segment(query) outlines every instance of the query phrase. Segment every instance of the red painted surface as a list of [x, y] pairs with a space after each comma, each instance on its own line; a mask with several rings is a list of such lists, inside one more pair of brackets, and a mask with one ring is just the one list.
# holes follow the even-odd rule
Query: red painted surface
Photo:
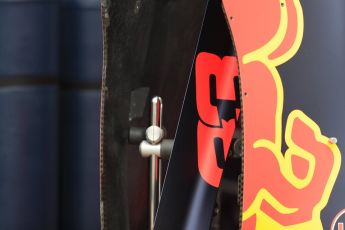
[[[200, 118], [197, 129], [198, 155], [198, 166], [200, 174], [206, 182], [215, 187], [219, 187], [220, 180], [224, 169], [217, 165], [216, 151], [214, 142], [215, 138], [219, 138], [223, 141], [224, 161], [227, 158], [232, 138], [235, 128], [235, 118], [228, 121], [220, 119], [217, 106], [211, 104], [210, 85], [210, 77], [213, 76], [216, 78], [216, 99], [235, 101], [236, 100], [235, 95], [234, 78], [238, 76], [238, 68], [236, 58], [227, 56], [222, 59], [216, 55], [204, 52], [202, 52], [197, 56], [196, 63], [196, 97], [198, 113]], [[238, 117], [239, 111], [236, 111]]]

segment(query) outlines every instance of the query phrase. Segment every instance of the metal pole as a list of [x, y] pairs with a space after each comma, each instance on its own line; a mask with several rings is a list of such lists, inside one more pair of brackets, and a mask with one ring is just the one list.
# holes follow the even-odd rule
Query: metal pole
[[[154, 230], [154, 221], [159, 200], [160, 196], [161, 177], [161, 171], [160, 160], [156, 155], [152, 155], [150, 158], [150, 179], [149, 183], [150, 205], [150, 215], [149, 220], [150, 226], [150, 230]], [[161, 128], [162, 128], [162, 112], [163, 106], [162, 99], [159, 97], [154, 97], [151, 102], [151, 125], [153, 126], [157, 126]]]

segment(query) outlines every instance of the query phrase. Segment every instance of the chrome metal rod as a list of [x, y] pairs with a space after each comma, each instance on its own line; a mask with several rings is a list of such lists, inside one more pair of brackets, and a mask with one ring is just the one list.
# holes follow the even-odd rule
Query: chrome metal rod
[[158, 177], [159, 175], [158, 182], [159, 180], [158, 189], [158, 204], [159, 204], [161, 196], [162, 188], [162, 160], [163, 159], [159, 158], [159, 163], [158, 161], [159, 166]]
[[158, 97], [154, 97], [152, 100], [151, 105], [152, 106], [151, 111], [151, 125], [158, 126], [158, 127], [162, 127], [162, 121], [163, 105], [162, 98]]
[[[149, 220], [150, 226], [150, 230], [154, 230], [154, 223], [156, 212], [158, 205], [160, 195], [161, 177], [161, 172], [160, 160], [156, 155], [152, 155], [150, 158], [150, 182], [149, 180], [150, 186], [149, 184], [150, 192], [149, 190], [150, 196], [150, 215]], [[151, 102], [151, 125], [153, 126], [157, 126], [161, 128], [162, 128], [162, 118], [163, 106], [162, 99], [159, 97], [154, 97]]]
[[153, 154], [150, 158], [150, 215], [149, 220], [150, 226], [150, 230], [153, 230], [154, 228], [154, 224], [155, 216], [158, 205], [158, 195], [159, 197], [158, 190], [159, 181], [158, 174], [158, 167], [159, 169], [158, 161], [158, 157], [154, 155]]

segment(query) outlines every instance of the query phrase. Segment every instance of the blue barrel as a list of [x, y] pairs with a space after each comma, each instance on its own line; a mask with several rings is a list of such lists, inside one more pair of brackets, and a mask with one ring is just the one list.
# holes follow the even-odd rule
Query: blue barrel
[[100, 90], [66, 90], [61, 97], [61, 156], [61, 172], [60, 176], [62, 181], [61, 188], [61, 207], [60, 211], [61, 217], [61, 229], [66, 230], [72, 229], [93, 230], [100, 229], [99, 198], [99, 112]]
[[58, 7], [57, 3], [52, 0], [21, 0], [0, 0], [0, 58], [1, 62], [0, 67], [0, 78], [15, 77], [26, 78], [39, 77], [43, 76], [52, 77], [56, 76], [58, 69]]
[[100, 229], [100, 201], [99, 174], [99, 124], [100, 102], [100, 90], [102, 55], [102, 34], [100, 4], [99, 0], [63, 0], [61, 10], [61, 34], [60, 38], [61, 44], [61, 96], [61, 167], [60, 176], [61, 180], [60, 211], [61, 229], [68, 230], [82, 229], [87, 230], [95, 230]]
[[78, 82], [83, 84], [88, 83], [94, 84], [92, 83], [100, 84], [101, 76], [102, 50], [102, 27], [100, 5], [100, 0], [62, 0], [61, 17], [61, 76], [64, 83], [74, 83]]
[[0, 229], [13, 230], [36, 230], [57, 229], [58, 201], [58, 107], [57, 86], [8, 86], [0, 88], [0, 125], [1, 129], [0, 136]]
[[58, 67], [58, 4], [52, 0], [26, 0], [8, 1], [0, 0], [0, 130], [0, 229], [13, 230], [56, 230], [58, 225], [58, 119], [58, 87], [57, 83]]

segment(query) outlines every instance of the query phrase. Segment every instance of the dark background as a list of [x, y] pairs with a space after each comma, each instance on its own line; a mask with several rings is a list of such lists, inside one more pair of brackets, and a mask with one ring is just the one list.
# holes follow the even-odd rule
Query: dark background
[[0, 168], [0, 229], [7, 230], [80, 230], [93, 230], [100, 229], [99, 200], [99, 132], [100, 88], [102, 55], [101, 14], [99, 0], [0, 0]]

